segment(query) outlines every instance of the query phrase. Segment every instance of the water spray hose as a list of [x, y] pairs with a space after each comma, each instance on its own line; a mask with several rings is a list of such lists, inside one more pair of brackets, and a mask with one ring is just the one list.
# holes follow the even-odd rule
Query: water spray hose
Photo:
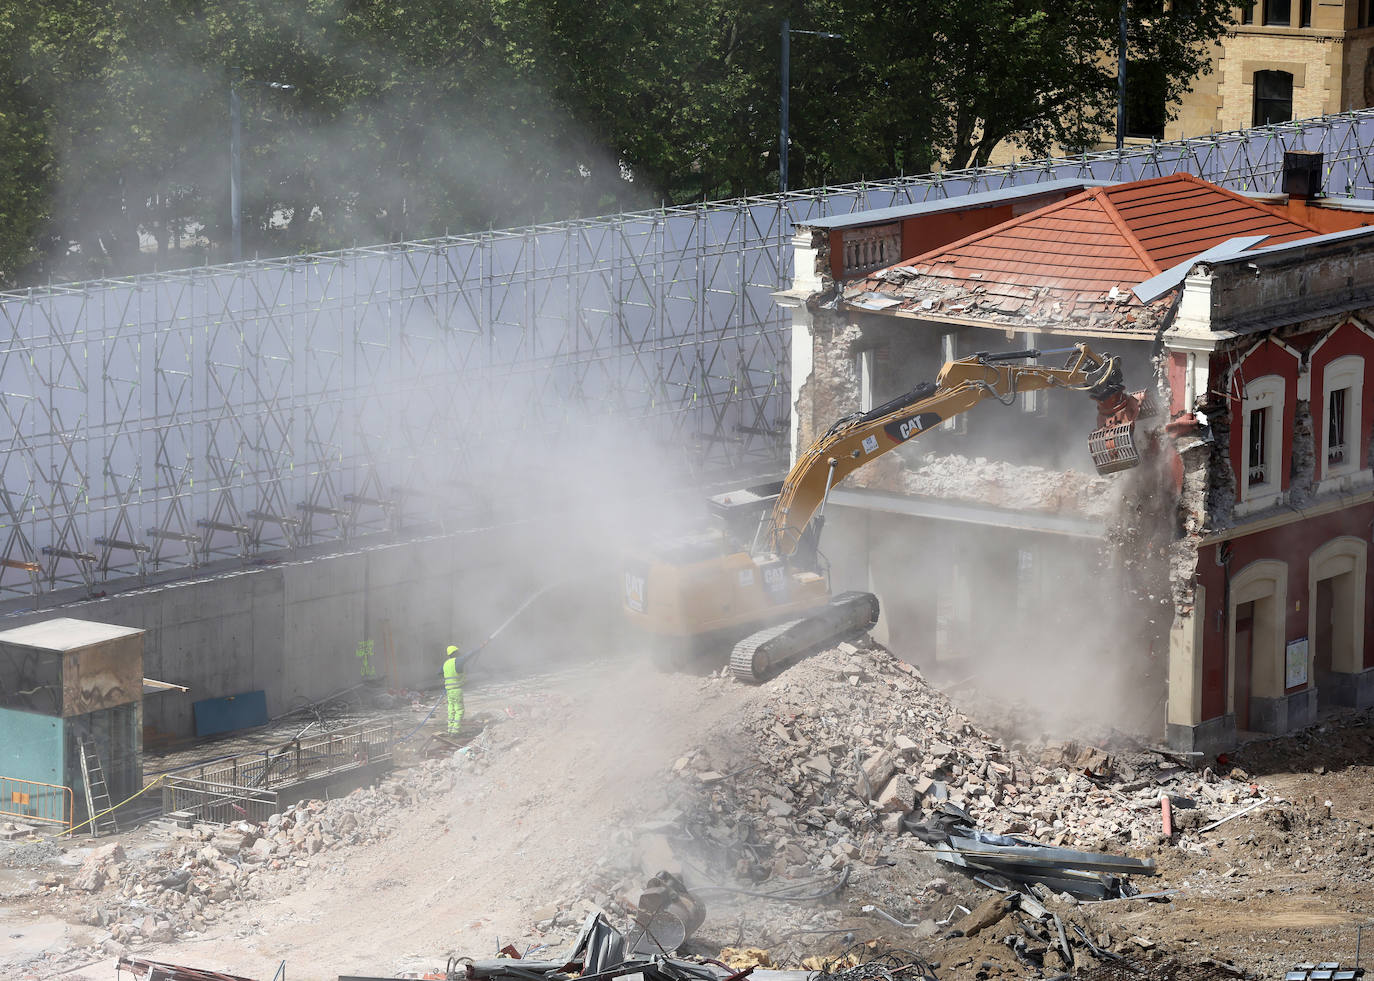
[[[460, 669], [471, 661], [493, 640], [501, 633], [527, 608], [540, 596], [562, 582], [561, 580], [542, 587], [530, 596], [478, 646], [457, 661]], [[431, 718], [441, 703], [446, 700], [446, 695], [441, 695], [420, 722], [407, 734], [396, 740], [394, 744], [405, 742], [417, 733]]]

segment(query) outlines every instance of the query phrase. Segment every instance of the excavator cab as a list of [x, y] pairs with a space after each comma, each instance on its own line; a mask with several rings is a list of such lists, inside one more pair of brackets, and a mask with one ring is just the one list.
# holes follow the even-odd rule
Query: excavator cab
[[732, 490], [708, 498], [708, 507], [712, 515], [718, 519], [728, 537], [741, 547], [751, 550], [759, 535], [761, 526], [771, 512], [783, 486], [783, 481], [779, 480]]

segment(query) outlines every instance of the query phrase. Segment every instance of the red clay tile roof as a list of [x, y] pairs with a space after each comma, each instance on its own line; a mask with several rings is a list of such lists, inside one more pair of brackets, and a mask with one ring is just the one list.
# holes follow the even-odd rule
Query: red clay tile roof
[[873, 274], [845, 291], [845, 299], [868, 309], [994, 319], [999, 322], [1030, 321], [1077, 330], [1085, 325], [1135, 319], [1125, 315], [1144, 306], [1130, 291], [1131, 287], [1213, 246], [1241, 235], [1268, 235], [1263, 245], [1280, 244], [1320, 233], [1317, 228], [1189, 174], [1177, 174], [1141, 181], [1095, 188]]

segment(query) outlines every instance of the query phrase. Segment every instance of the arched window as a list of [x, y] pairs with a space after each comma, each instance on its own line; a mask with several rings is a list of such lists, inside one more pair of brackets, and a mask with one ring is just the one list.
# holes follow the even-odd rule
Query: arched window
[[1261, 125], [1288, 121], [1293, 118], [1292, 94], [1293, 90], [1293, 74], [1276, 70], [1267, 70], [1254, 73], [1254, 110], [1253, 125]]

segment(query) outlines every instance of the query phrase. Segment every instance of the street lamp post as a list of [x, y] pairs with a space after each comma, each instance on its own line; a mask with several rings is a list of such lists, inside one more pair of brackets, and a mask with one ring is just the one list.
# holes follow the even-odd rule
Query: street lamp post
[[779, 183], [780, 194], [788, 190], [789, 115], [790, 105], [790, 35], [794, 33], [810, 35], [830, 39], [843, 39], [842, 35], [835, 33], [790, 29], [790, 19], [784, 18], [781, 25], [781, 85], [780, 108]]
[[241, 107], [237, 89], [240, 74], [236, 71], [230, 81], [229, 94], [230, 132], [230, 198], [231, 220], [231, 260], [236, 261], [242, 259], [241, 210]]
[[231, 75], [229, 91], [230, 137], [229, 155], [230, 159], [231, 258], [234, 262], [242, 258], [241, 204], [241, 104], [238, 89], [241, 84], [259, 84], [268, 88], [286, 91], [295, 90], [295, 85], [279, 82], [261, 82], [243, 77], [237, 68]]
[[1126, 121], [1126, 99], [1128, 20], [1128, 0], [1120, 0], [1119, 9], [1118, 93], [1116, 136], [1116, 147], [1119, 152], [1124, 148]]

